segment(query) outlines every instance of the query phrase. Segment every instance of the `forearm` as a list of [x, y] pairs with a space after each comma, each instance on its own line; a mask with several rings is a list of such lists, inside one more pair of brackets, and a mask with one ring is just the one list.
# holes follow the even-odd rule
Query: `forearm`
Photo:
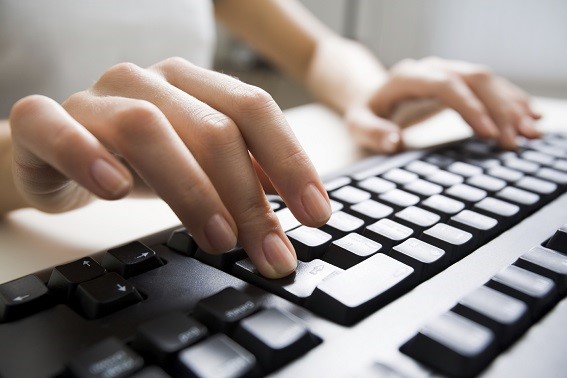
[[12, 172], [12, 146], [10, 130], [8, 120], [0, 120], [0, 216], [12, 210], [26, 206], [24, 200], [15, 187]]
[[385, 80], [387, 72], [380, 62], [361, 44], [336, 36], [330, 36], [319, 41], [307, 67], [303, 82], [318, 99], [334, 108], [342, 114], [350, 107], [359, 103], [368, 101], [370, 97]]

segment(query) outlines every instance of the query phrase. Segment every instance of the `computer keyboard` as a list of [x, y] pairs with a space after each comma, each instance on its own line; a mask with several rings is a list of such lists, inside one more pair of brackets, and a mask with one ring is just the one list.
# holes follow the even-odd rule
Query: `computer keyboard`
[[429, 151], [412, 151], [393, 157], [372, 157], [324, 180], [332, 202], [333, 214], [326, 225], [318, 229], [300, 225], [279, 197], [269, 196], [271, 205], [296, 250], [299, 261], [295, 274], [275, 281], [262, 277], [240, 247], [220, 256], [204, 253], [185, 229], [169, 230], [41, 272], [0, 285], [0, 377], [164, 377], [355, 376], [420, 377], [432, 376], [547, 377], [567, 375], [567, 362], [562, 358], [567, 339], [564, 322], [567, 318], [567, 161], [567, 134], [555, 133], [536, 140], [521, 140], [518, 151], [500, 151], [492, 144], [473, 139]]

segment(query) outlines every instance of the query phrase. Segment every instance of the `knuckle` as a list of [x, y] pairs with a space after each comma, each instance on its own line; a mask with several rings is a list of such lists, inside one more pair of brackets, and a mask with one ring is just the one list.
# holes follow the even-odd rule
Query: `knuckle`
[[205, 114], [201, 115], [200, 125], [200, 129], [204, 137], [204, 139], [215, 145], [225, 146], [233, 144], [241, 139], [241, 134], [236, 124], [231, 118], [220, 112], [208, 112]]
[[141, 80], [144, 75], [144, 69], [133, 63], [127, 62], [119, 63], [111, 67], [106, 71], [103, 74], [93, 86], [95, 90], [101, 90], [109, 86], [116, 86], [126, 84], [131, 85], [132, 82]]
[[[259, 198], [255, 198], [250, 201], [250, 205], [241, 211], [238, 218], [238, 226], [239, 230], [244, 230], [244, 233], [249, 233], [248, 230], [257, 230], [257, 232], [263, 233], [267, 230], [274, 231], [279, 228], [279, 222], [269, 204], [266, 200], [259, 200]], [[258, 225], [263, 226], [259, 229]]]
[[115, 110], [114, 119], [114, 131], [121, 137], [127, 140], [131, 140], [141, 135], [152, 138], [154, 134], [154, 130], [158, 130], [161, 128], [155, 127], [162, 122], [161, 111], [153, 104], [144, 100], [130, 100], [128, 105]]
[[166, 59], [157, 64], [166, 69], [177, 69], [181, 67], [186, 66], [190, 64], [190, 62], [183, 58], [178, 56], [174, 56]]
[[408, 58], [406, 58], [393, 65], [390, 71], [393, 74], [397, 74], [405, 71], [415, 66], [416, 62], [416, 60]]
[[476, 82], [481, 82], [486, 81], [492, 78], [493, 76], [491, 69], [487, 66], [483, 65], [475, 65], [466, 76], [467, 76], [469, 80]]
[[241, 113], [248, 113], [271, 109], [277, 106], [271, 95], [264, 90], [258, 87], [242, 83], [239, 83], [232, 93], [234, 93], [234, 101], [237, 111]]
[[33, 117], [43, 109], [48, 103], [53, 101], [48, 98], [44, 96], [40, 95], [31, 95], [21, 99], [14, 104], [11, 110], [10, 117], [11, 121], [11, 125], [13, 128], [20, 124], [18, 121], [22, 120], [28, 117]]

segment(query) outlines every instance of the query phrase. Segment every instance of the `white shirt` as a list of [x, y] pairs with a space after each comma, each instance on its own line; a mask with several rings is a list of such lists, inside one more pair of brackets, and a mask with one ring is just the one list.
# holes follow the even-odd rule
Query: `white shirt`
[[119, 62], [132, 62], [144, 68], [170, 56], [181, 56], [198, 65], [209, 68], [212, 63], [215, 39], [213, 6], [210, 0], [0, 0], [0, 118], [7, 118], [11, 107], [18, 99], [30, 94], [44, 94], [60, 102], [76, 92], [87, 88], [95, 82], [106, 69]]

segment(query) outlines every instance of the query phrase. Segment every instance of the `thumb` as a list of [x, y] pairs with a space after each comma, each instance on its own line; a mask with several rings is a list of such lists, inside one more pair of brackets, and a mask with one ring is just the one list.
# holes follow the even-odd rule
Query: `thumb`
[[361, 106], [348, 110], [345, 116], [346, 123], [356, 142], [362, 147], [367, 148], [374, 152], [391, 154], [400, 151], [403, 145], [400, 128], [394, 123], [378, 116], [367, 106]]

